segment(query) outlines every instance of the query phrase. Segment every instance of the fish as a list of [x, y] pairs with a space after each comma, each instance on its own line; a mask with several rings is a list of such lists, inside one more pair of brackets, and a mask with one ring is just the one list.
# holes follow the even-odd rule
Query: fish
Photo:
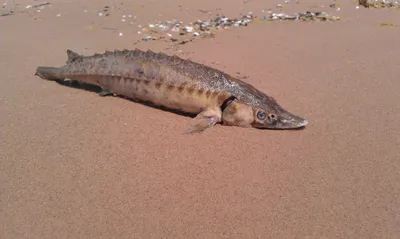
[[173, 55], [136, 48], [132, 50], [125, 49], [121, 50], [107, 51], [101, 54], [97, 53], [86, 57], [69, 49], [66, 50], [68, 58], [64, 66], [58, 67], [38, 66], [35, 75], [43, 79], [51, 81], [66, 80], [80, 84], [94, 85], [100, 88], [99, 96], [120, 96], [143, 102], [149, 102], [153, 105], [193, 115], [186, 129], [186, 133], [199, 133], [213, 127], [217, 124], [246, 128], [263, 129], [295, 129], [302, 128], [309, 124], [307, 120], [286, 110], [272, 97], [257, 89], [252, 85], [215, 68]]

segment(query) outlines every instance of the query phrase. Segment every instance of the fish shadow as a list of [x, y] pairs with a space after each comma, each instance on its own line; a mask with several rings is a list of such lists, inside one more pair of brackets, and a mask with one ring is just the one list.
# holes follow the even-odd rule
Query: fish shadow
[[[134, 99], [120, 95], [117, 95], [113, 97], [116, 97], [136, 103], [138, 103], [146, 106], [149, 107], [161, 110], [167, 112], [177, 114], [186, 117], [193, 118], [197, 115], [170, 108], [156, 105], [148, 101], [146, 101]], [[69, 87], [71, 88], [78, 89], [98, 94], [103, 90], [99, 87], [91, 84], [83, 83], [79, 83], [74, 81], [56, 80], [55, 81], [55, 82], [63, 86]], [[101, 96], [104, 97], [111, 97], [111, 95], [109, 96]]]

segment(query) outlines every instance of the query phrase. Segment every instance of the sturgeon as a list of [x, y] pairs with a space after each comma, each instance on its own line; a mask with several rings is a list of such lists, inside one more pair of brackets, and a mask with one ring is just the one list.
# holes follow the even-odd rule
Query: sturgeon
[[154, 105], [195, 115], [189, 124], [188, 133], [201, 132], [218, 124], [248, 128], [269, 129], [290, 129], [299, 128], [307, 125], [308, 121], [283, 109], [273, 97], [269, 96], [247, 83], [217, 69], [205, 65], [181, 58], [176, 55], [168, 55], [164, 53], [157, 53], [150, 50], [144, 51], [137, 48], [133, 50], [117, 50], [89, 56], [83, 56], [67, 48], [68, 59], [63, 67], [52, 67], [38, 66], [35, 75], [47, 80], [64, 80], [68, 79], [72, 81], [96, 86], [101, 88], [99, 96], [118, 95], [135, 100], [149, 102]]

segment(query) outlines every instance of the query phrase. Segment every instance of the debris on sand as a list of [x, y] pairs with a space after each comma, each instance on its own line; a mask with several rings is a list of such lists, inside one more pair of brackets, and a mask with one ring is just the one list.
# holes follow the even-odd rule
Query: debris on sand
[[104, 15], [105, 16], [110, 16], [110, 7], [106, 5], [107, 6], [104, 6], [102, 10], [98, 11], [98, 16], [100, 16], [100, 17]]
[[400, 8], [400, 0], [359, 0], [359, 5], [361, 5], [367, 8], [371, 8], [369, 7], [376, 8]]
[[28, 14], [29, 16], [29, 13], [34, 12], [40, 13], [45, 7], [49, 7], [50, 8], [52, 6], [50, 2], [44, 2], [36, 4], [28, 5], [23, 5], [13, 0], [12, 2], [10, 1], [3, 4], [2, 5], [2, 9], [6, 9], [6, 12], [0, 12], [0, 16], [6, 16], [20, 14]]
[[47, 5], [51, 5], [50, 4], [49, 2], [43, 2], [45, 3], [42, 3], [35, 5], [30, 6], [33, 8], [39, 8]]
[[[163, 22], [160, 22], [156, 24], [148, 24], [149, 28], [154, 29], [150, 32], [157, 34], [161, 31], [165, 31], [169, 32], [167, 34], [172, 42], [180, 42], [177, 44], [184, 44], [190, 41], [197, 37], [213, 37], [216, 32], [222, 29], [227, 29], [231, 27], [247, 26], [253, 19], [252, 13], [248, 13], [248, 14], [239, 18], [233, 18], [231, 19], [225, 16], [218, 16], [212, 19], [203, 21], [204, 20], [199, 20], [185, 24], [181, 21], [176, 20], [176, 19]], [[147, 41], [152, 38], [153, 41], [153, 36], [148, 35], [141, 40]], [[143, 27], [142, 32], [146, 32], [149, 30]], [[183, 38], [185, 39], [178, 39]]]
[[291, 15], [283, 13], [272, 13], [269, 15], [265, 16], [263, 20], [267, 21], [271, 21], [280, 20], [280, 21], [285, 20], [290, 20], [295, 21], [293, 20], [306, 21], [317, 21], [315, 20], [324, 21], [339, 21], [340, 17], [330, 15], [325, 12], [313, 12], [307, 11], [303, 13], [297, 13], [293, 15]]
[[[291, 15], [284, 13], [272, 13], [272, 11], [267, 11], [269, 15], [262, 17], [253, 16], [252, 12], [245, 14], [240, 17], [230, 18], [223, 15], [218, 15], [210, 20], [199, 20], [185, 24], [181, 21], [175, 19], [169, 21], [147, 24], [151, 30], [147, 28], [142, 28], [139, 32], [146, 32], [146, 36], [142, 38], [142, 41], [146, 41], [158, 39], [164, 39], [167, 41], [177, 44], [184, 44], [192, 41], [197, 38], [213, 38], [217, 32], [226, 29], [247, 26], [257, 20], [262, 21], [290, 20], [295, 21], [339, 21], [340, 17], [331, 15], [325, 12], [315, 12], [307, 11], [303, 13], [298, 13]], [[167, 35], [167, 38], [155, 36], [163, 36]]]
[[385, 27], [392, 27], [390, 28], [396, 27], [396, 24], [392, 23], [382, 22], [384, 23], [380, 23], [380, 26]]
[[4, 13], [0, 13], [0, 17], [8, 16], [13, 15], [13, 11], [9, 11], [11, 12]]

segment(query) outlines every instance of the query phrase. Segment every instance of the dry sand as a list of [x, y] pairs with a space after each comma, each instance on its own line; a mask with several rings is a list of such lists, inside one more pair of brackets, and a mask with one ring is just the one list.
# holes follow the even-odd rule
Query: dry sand
[[[221, 31], [214, 38], [198, 40], [180, 46], [178, 51], [163, 41], [136, 42], [142, 35], [137, 34], [139, 24], [144, 26], [153, 21], [176, 19], [187, 21], [207, 18], [219, 12], [233, 17], [251, 11], [259, 17], [263, 10], [279, 11], [276, 0], [268, 2], [260, 0], [144, 1], [98, 0], [94, 1], [54, 1], [38, 13], [36, 9], [25, 9], [25, 5], [41, 3], [37, 1], [3, 1], [9, 3], [1, 12], [18, 2], [24, 12], [0, 18], [0, 70], [1, 74], [0, 117], [0, 202], [0, 238], [311, 238], [400, 238], [400, 28], [400, 9], [357, 9], [354, 1], [303, 1], [287, 4], [284, 9], [288, 13], [307, 10], [324, 11], [342, 17], [340, 22], [257, 22], [248, 26]], [[99, 97], [93, 92], [63, 86], [34, 76], [37, 65], [60, 66], [66, 62], [66, 48], [86, 55], [117, 49], [131, 49], [135, 47], [173, 53], [215, 67], [235, 76], [248, 76], [245, 80], [275, 98], [287, 109], [306, 118], [310, 124], [302, 131], [279, 131], [248, 129], [218, 125], [201, 134], [189, 136], [182, 133], [190, 118], [115, 97]], [[99, 17], [96, 12], [106, 5], [112, 6], [110, 17]], [[137, 16], [134, 25], [120, 21], [123, 14]], [[340, 4], [340, 11], [327, 7], [333, 3]], [[211, 11], [212, 15], [197, 10]]]

